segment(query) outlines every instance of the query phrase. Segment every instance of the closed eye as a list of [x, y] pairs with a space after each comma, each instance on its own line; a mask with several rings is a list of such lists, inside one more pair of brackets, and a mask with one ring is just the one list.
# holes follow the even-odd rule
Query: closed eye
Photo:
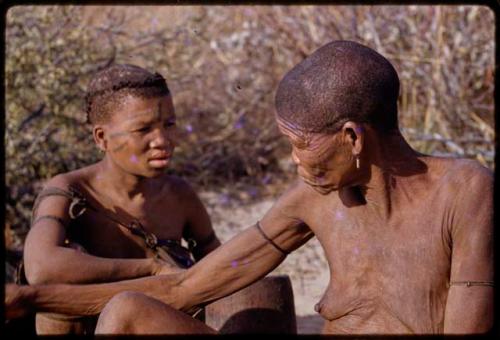
[[307, 145], [308, 145], [306, 141], [300, 139], [294, 138], [289, 137], [289, 140], [292, 146], [298, 149], [302, 150], [306, 149]]
[[166, 121], [165, 120], [164, 125], [166, 128], [175, 126], [176, 125], [176, 121]]
[[134, 130], [134, 132], [140, 132], [145, 133], [143, 132], [148, 132], [152, 129], [151, 128], [150, 126], [145, 126], [141, 128], [139, 128]]

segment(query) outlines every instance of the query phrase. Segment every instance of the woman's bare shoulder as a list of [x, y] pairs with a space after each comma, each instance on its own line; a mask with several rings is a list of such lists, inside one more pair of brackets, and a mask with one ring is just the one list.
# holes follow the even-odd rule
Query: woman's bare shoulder
[[277, 199], [271, 209], [274, 212], [283, 212], [289, 216], [293, 216], [296, 218], [303, 218], [305, 212], [311, 204], [314, 204], [314, 197], [318, 195], [315, 191], [300, 179], [298, 177], [287, 187]]
[[487, 184], [492, 184], [493, 178], [493, 171], [479, 163], [477, 160], [461, 158], [448, 158], [446, 159], [441, 159], [440, 162], [442, 165], [443, 169], [447, 174], [446, 178], [455, 182], [462, 182], [464, 185], [468, 182], [477, 182]]
[[440, 183], [440, 192], [448, 194], [455, 197], [454, 202], [459, 197], [465, 196], [473, 200], [477, 199], [488, 192], [493, 193], [494, 178], [492, 170], [484, 166], [476, 160], [460, 158], [444, 158], [435, 160], [430, 171], [434, 171], [434, 175]]
[[49, 179], [44, 183], [44, 188], [50, 187], [54, 187], [67, 190], [69, 187], [78, 188], [87, 187], [89, 183], [93, 177], [97, 176], [95, 164], [88, 166], [64, 173], [60, 173]]
[[157, 183], [156, 188], [158, 188], [157, 193], [160, 197], [174, 197], [180, 202], [191, 201], [194, 199], [198, 199], [198, 195], [196, 191], [190, 183], [185, 179], [176, 175], [164, 174], [156, 179]]

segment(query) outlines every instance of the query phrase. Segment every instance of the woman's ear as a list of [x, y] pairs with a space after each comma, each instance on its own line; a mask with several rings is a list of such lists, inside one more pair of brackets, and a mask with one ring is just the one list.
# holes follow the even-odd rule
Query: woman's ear
[[341, 131], [345, 142], [352, 147], [352, 154], [355, 156], [359, 156], [363, 148], [364, 139], [365, 135], [365, 131], [362, 124], [351, 121], [347, 121], [343, 126]]
[[96, 144], [98, 148], [102, 151], [106, 151], [107, 143], [105, 136], [105, 129], [100, 125], [95, 125], [93, 128], [93, 137]]

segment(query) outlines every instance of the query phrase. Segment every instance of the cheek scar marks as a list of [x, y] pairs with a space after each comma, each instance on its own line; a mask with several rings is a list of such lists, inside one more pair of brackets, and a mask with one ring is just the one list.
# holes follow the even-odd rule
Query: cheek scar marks
[[[156, 117], [157, 119], [156, 115], [159, 114], [153, 110], [149, 108], [144, 110], [135, 112], [135, 114], [129, 116], [128, 119], [133, 119], [137, 118], [141, 116], [149, 115], [153, 115], [155, 119]], [[158, 106], [158, 110], [159, 112], [160, 103]]]
[[126, 141], [122, 143], [112, 150], [113, 152], [117, 152], [121, 150], [126, 147], [127, 142]]
[[[148, 108], [141, 111], [138, 111], [125, 117], [128, 121], [133, 121], [133, 120], [142, 116], [148, 116], [144, 119], [150, 120], [148, 119], [152, 118], [155, 120], [159, 120], [161, 117], [161, 103], [158, 103], [156, 110], [154, 109]], [[120, 133], [116, 133], [116, 135], [125, 134], [129, 133], [127, 132], [118, 132]]]
[[123, 132], [118, 132], [111, 134], [110, 134], [109, 138], [112, 139], [114, 139], [120, 137], [125, 136], [130, 134], [130, 132], [122, 131]]

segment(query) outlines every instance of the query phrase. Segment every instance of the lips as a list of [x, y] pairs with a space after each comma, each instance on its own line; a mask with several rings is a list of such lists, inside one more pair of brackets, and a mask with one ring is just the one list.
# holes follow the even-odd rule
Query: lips
[[171, 156], [171, 154], [166, 152], [167, 151], [156, 151], [156, 152], [152, 154], [150, 158], [148, 158], [148, 162], [151, 167], [156, 168], [162, 168], [168, 165], [169, 160]]
[[158, 151], [154, 153], [153, 153], [149, 159], [147, 160], [162, 160], [170, 158], [171, 155], [165, 151]]

